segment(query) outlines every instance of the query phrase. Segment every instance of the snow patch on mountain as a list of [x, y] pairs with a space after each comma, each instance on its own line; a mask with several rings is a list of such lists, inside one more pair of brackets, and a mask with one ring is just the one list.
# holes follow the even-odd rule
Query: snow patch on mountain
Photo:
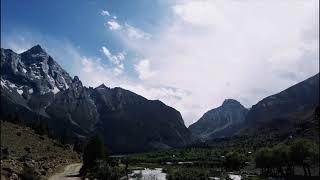
[[69, 89], [69, 87], [64, 77], [62, 77], [62, 79], [66, 89]]
[[17, 91], [21, 96], [23, 94], [23, 90], [19, 89], [17, 89]]
[[1, 86], [4, 87], [8, 88], [6, 85], [6, 81], [2, 79], [1, 80]]
[[12, 88], [16, 88], [16, 85], [12, 83], [9, 81], [7, 81], [10, 87]]
[[56, 94], [61, 91], [55, 86], [54, 85], [54, 89], [51, 91], [55, 94]]
[[33, 89], [34, 88], [32, 88], [28, 90], [29, 94], [32, 94], [34, 92]]

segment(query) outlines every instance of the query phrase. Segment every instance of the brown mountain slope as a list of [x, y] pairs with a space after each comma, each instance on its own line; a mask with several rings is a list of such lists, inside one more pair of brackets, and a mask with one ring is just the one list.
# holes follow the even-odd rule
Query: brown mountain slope
[[44, 135], [40, 135], [35, 133], [32, 129], [1, 120], [1, 179], [5, 178], [9, 179], [10, 177], [14, 179], [16, 178], [20, 179], [27, 174], [31, 175], [31, 171], [35, 172], [35, 176], [42, 178], [44, 178], [66, 165], [73, 162], [80, 162], [79, 155], [73, 151], [71, 147], [67, 145], [63, 145], [59, 143], [55, 140], [51, 139]]

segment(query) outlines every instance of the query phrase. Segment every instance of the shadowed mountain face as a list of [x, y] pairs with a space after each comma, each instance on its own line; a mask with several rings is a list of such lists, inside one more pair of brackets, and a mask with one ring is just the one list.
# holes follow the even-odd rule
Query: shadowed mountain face
[[115, 151], [121, 151], [121, 149], [129, 149], [129, 142], [134, 151], [140, 151], [144, 148], [164, 148], [182, 146], [186, 145], [190, 139], [190, 133], [185, 127], [181, 116], [179, 112], [157, 100], [153, 101], [148, 100], [143, 97], [122, 88], [116, 88], [110, 89], [103, 85], [102, 85], [92, 90], [91, 89], [91, 94], [96, 104], [100, 117], [101, 126], [98, 126], [105, 134], [106, 141], [108, 146], [114, 148]]
[[231, 136], [238, 132], [239, 130], [238, 126], [242, 124], [245, 120], [246, 115], [248, 110], [237, 101], [232, 99], [226, 99], [220, 107], [211, 110], [207, 112], [195, 123], [190, 126], [189, 129], [195, 136], [200, 137], [200, 139], [205, 140], [220, 137]]
[[289, 129], [292, 127], [298, 126], [308, 120], [311, 114], [313, 114], [316, 108], [319, 104], [319, 74], [316, 75], [289, 88], [279, 93], [265, 98], [252, 107], [249, 112], [246, 119], [247, 123], [247, 127], [252, 130], [263, 127], [264, 128], [273, 128], [282, 130]]
[[3, 116], [14, 114], [24, 121], [33, 124], [40, 124], [45, 123], [57, 135], [67, 135], [69, 140], [76, 138], [85, 139], [94, 133], [98, 133], [102, 135], [108, 147], [114, 152], [132, 152], [163, 148], [178, 147], [186, 145], [190, 142], [191, 137], [189, 131], [185, 126], [182, 118], [179, 112], [159, 101], [152, 101], [127, 90], [119, 88], [109, 88], [104, 85], [94, 88], [88, 88], [82, 85], [78, 77], [71, 78], [69, 74], [64, 70], [38, 45], [23, 53], [18, 54], [8, 49], [1, 49], [1, 113]]
[[312, 128], [313, 125], [319, 123], [314, 121], [314, 116], [316, 108], [319, 107], [319, 74], [314, 76], [291, 87], [277, 94], [265, 98], [252, 107], [250, 110], [245, 109], [240, 103], [234, 100], [226, 100], [223, 105], [206, 113], [195, 123], [189, 127], [190, 130], [194, 135], [203, 140], [210, 140], [215, 138], [226, 137], [237, 135], [255, 135], [261, 133], [269, 133], [273, 132], [282, 133], [290, 133], [299, 131], [309, 135], [307, 136], [318, 136], [319, 129]]

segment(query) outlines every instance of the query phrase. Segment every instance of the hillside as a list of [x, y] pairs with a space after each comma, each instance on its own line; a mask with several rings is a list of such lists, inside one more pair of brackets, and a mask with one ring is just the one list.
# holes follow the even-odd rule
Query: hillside
[[219, 107], [211, 110], [205, 113], [196, 123], [192, 124], [189, 128], [193, 134], [202, 140], [208, 140], [210, 141], [216, 138], [226, 138], [234, 136], [259, 136], [267, 134], [288, 135], [293, 135], [311, 138], [312, 139], [319, 139], [318, 135], [319, 131], [318, 126], [319, 122], [314, 121], [317, 107], [319, 107], [319, 73], [311, 77], [284, 90], [276, 94], [267, 97], [263, 99], [249, 109], [244, 108], [240, 103], [235, 100], [229, 100], [229, 104], [225, 102]]
[[32, 176], [32, 172], [34, 172], [34, 177], [38, 176], [39, 177], [44, 178], [55, 172], [63, 167], [68, 164], [75, 162], [81, 162], [78, 154], [72, 150], [72, 146], [66, 145], [62, 145], [57, 141], [49, 138], [45, 135], [41, 135], [37, 134], [31, 128], [15, 124], [5, 121], [1, 120], [1, 179], [9, 178], [10, 177], [13, 179], [22, 178], [26, 175]]
[[311, 112], [312, 114], [318, 105], [319, 107], [319, 73], [301, 82], [278, 93], [265, 98], [254, 105], [252, 107], [248, 113], [246, 120], [249, 127], [254, 128], [261, 127], [265, 128], [275, 126], [279, 128], [283, 126], [287, 128], [291, 126], [296, 126], [307, 121], [309, 118]]

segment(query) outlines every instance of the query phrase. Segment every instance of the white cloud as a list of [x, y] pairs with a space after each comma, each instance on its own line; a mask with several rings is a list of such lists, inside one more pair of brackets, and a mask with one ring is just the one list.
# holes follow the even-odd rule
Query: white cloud
[[146, 80], [152, 78], [155, 74], [155, 72], [151, 70], [150, 65], [150, 61], [147, 59], [142, 59], [144, 60], [140, 60], [138, 64], [135, 65], [135, 69], [138, 74], [139, 78], [142, 80]]
[[88, 73], [92, 72], [94, 68], [94, 63], [93, 65], [92, 60], [85, 57], [84, 57], [81, 62], [83, 66], [83, 71]]
[[119, 52], [116, 56], [118, 60], [119, 58], [119, 61], [123, 61], [125, 58], [125, 52]]
[[107, 49], [104, 45], [102, 48], [104, 54], [109, 58], [111, 55], [110, 51], [108, 49], [108, 47]]
[[107, 24], [110, 30], [121, 30], [122, 28], [122, 27], [118, 22], [114, 20], [111, 20], [107, 22]]
[[[65, 57], [67, 57], [71, 64], [73, 69], [72, 74], [78, 75], [80, 79], [84, 85], [89, 86], [95, 87], [103, 83], [104, 83], [111, 87], [119, 86], [119, 84], [126, 84], [126, 81], [121, 79], [120, 75], [122, 74], [124, 69], [122, 64], [111, 67], [105, 64], [100, 58], [96, 57], [89, 57], [84, 55], [76, 48], [70, 44], [65, 43], [65, 47], [61, 47], [67, 51], [58, 50], [58, 51], [52, 53], [55, 55], [55, 59], [61, 59], [65, 60]], [[65, 68], [69, 73], [70, 66]]]
[[15, 52], [20, 53], [21, 53], [27, 50], [33, 46], [33, 44], [31, 44], [30, 39], [25, 38], [23, 35], [15, 34], [15, 36], [11, 41], [10, 38], [4, 37], [2, 38], [5, 40], [1, 40], [1, 47], [7, 46], [5, 47], [11, 49]]
[[123, 69], [119, 68], [120, 67], [115, 67], [113, 70], [116, 76], [118, 76], [122, 74], [123, 73]]
[[126, 35], [131, 39], [150, 39], [151, 37], [151, 35], [139, 29], [128, 24], [125, 25], [126, 29]]
[[173, 8], [174, 13], [188, 23], [195, 25], [202, 26], [209, 26], [217, 24], [222, 22], [223, 21], [223, 17], [218, 10], [216, 5], [215, 4], [220, 2], [216, 1], [214, 4], [212, 1], [204, 0], [202, 1], [188, 1], [185, 3], [174, 5]]
[[107, 47], [103, 46], [102, 47], [102, 51], [104, 54], [109, 60], [112, 65], [115, 66], [113, 70], [113, 71], [117, 76], [122, 74], [124, 70], [124, 66], [123, 62], [125, 59], [125, 57], [126, 53], [124, 52], [120, 52], [116, 55], [111, 54], [111, 53]]
[[101, 16], [110, 16], [110, 13], [106, 10], [102, 10], [100, 13]]
[[103, 46], [102, 45], [102, 50], [104, 54], [109, 60], [112, 64], [116, 65], [120, 65], [125, 58], [125, 52], [120, 52], [116, 55], [112, 55], [107, 47]]
[[[169, 23], [163, 25], [158, 34], [153, 34], [151, 39], [147, 41], [133, 41], [125, 39], [125, 43], [142, 57], [149, 57], [148, 61], [139, 62], [135, 67], [141, 80], [148, 80], [146, 84], [155, 87], [163, 87], [167, 86], [190, 93], [181, 95], [181, 99], [177, 99], [173, 102], [162, 96], [160, 100], [176, 108], [182, 113], [187, 125], [197, 120], [206, 111], [220, 105], [227, 98], [235, 98], [248, 107], [265, 97], [280, 91], [319, 72], [319, 54], [318, 50], [319, 46], [319, 2], [315, 0], [305, 1], [256, 1], [252, 0], [242, 1], [227, 0], [223, 1], [195, 0], [183, 0], [172, 4], [171, 9], [174, 15]], [[153, 72], [157, 72], [157, 75], [149, 75]], [[152, 63], [152, 71], [149, 70]]]
[[147, 33], [142, 30], [127, 23], [122, 23], [118, 21], [116, 21], [117, 17], [113, 15], [113, 19], [109, 20], [105, 25], [108, 29], [112, 30], [127, 38], [131, 40], [148, 40], [152, 37], [151, 34]]
[[[152, 38], [147, 38], [135, 32], [129, 35], [129, 27], [126, 23], [116, 22], [121, 28], [113, 33], [119, 33], [130, 50], [142, 57], [148, 57], [137, 62], [134, 66], [139, 78], [138, 80], [126, 75], [123, 62], [126, 57], [126, 53], [111, 53], [105, 46], [102, 51], [110, 61], [110, 66], [104, 64], [99, 58], [82, 56], [78, 49], [68, 45], [63, 42], [55, 43], [56, 50], [49, 48], [48, 52], [72, 74], [78, 75], [85, 85], [95, 86], [104, 83], [111, 87], [120, 86], [142, 95], [150, 99], [158, 99], [180, 111], [187, 126], [197, 120], [208, 110], [218, 106], [227, 98], [235, 98], [248, 107], [265, 97], [280, 91], [319, 72], [319, 15], [319, 2], [315, 0], [305, 1], [277, 1], [273, 0], [263, 1], [248, 0], [244, 1], [214, 1], [180, 0], [175, 3], [170, 2], [173, 15], [168, 23], [162, 24], [157, 30], [157, 34], [152, 34]], [[21, 40], [11, 44], [17, 49], [25, 49]], [[31, 41], [33, 45], [41, 42]], [[143, 28], [136, 32], [144, 32]], [[8, 40], [13, 42], [13, 37]], [[61, 43], [65, 45], [60, 48]]]

